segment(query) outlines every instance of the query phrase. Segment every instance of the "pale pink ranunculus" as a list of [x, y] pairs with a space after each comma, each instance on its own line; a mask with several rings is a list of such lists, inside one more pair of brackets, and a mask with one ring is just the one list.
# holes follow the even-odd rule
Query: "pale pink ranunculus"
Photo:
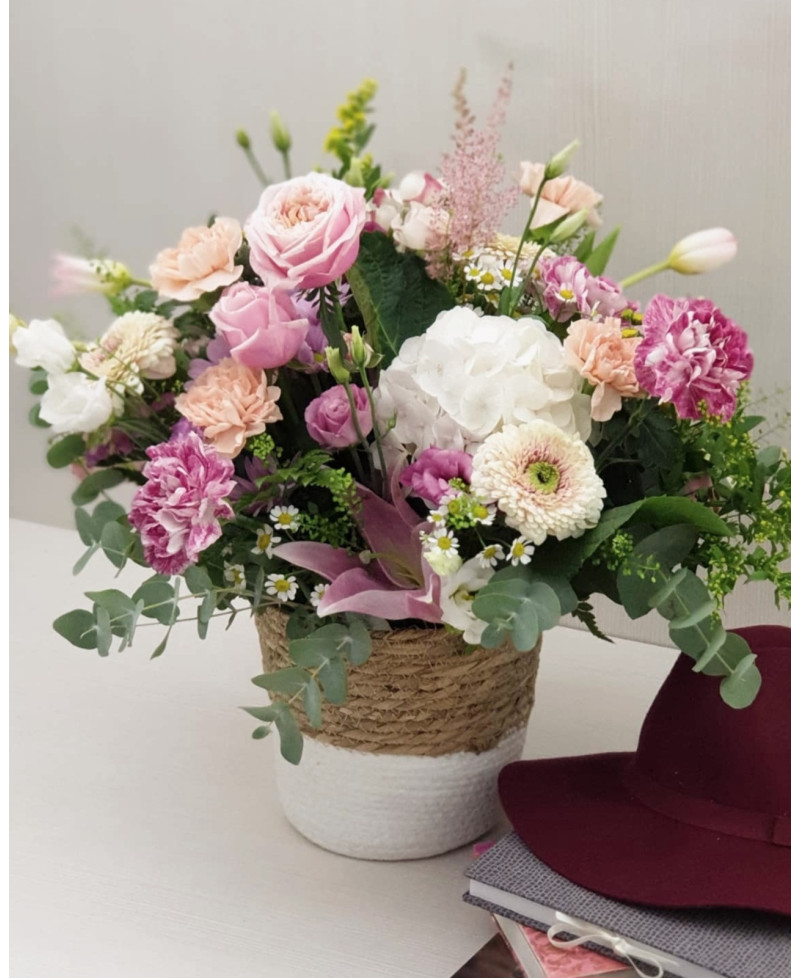
[[[325, 391], [318, 397], [311, 401], [305, 409], [304, 418], [309, 433], [314, 440], [323, 447], [340, 449], [357, 444], [359, 440], [355, 427], [348, 398], [344, 387], [338, 385]], [[351, 389], [356, 410], [356, 415], [361, 432], [365, 437], [372, 429], [372, 418], [367, 393], [363, 388], [353, 385]]]
[[254, 369], [274, 369], [284, 365], [297, 356], [308, 331], [309, 323], [296, 307], [290, 295], [284, 291], [251, 285], [245, 282], [238, 282], [224, 290], [209, 315], [219, 334], [224, 337], [230, 349], [230, 355], [239, 362]]
[[597, 421], [607, 421], [621, 408], [622, 398], [639, 396], [641, 392], [634, 368], [634, 356], [641, 339], [635, 330], [625, 330], [619, 318], [607, 317], [599, 321], [582, 319], [569, 325], [564, 343], [565, 361], [594, 385], [591, 402], [591, 417]]
[[239, 222], [232, 218], [218, 217], [211, 227], [191, 227], [184, 231], [177, 247], [164, 249], [157, 256], [149, 270], [153, 287], [162, 296], [184, 302], [194, 301], [204, 294], [238, 281], [244, 266], [235, 264], [235, 256], [242, 243], [242, 231]]
[[267, 386], [265, 372], [253, 370], [231, 358], [225, 358], [215, 365], [208, 367], [175, 402], [176, 409], [188, 420], [203, 431], [203, 436], [222, 457], [233, 458], [241, 452], [248, 438], [264, 432], [267, 425], [281, 419], [282, 415], [277, 403], [281, 393], [279, 386]]
[[[570, 176], [560, 176], [547, 181], [544, 185], [532, 224], [534, 228], [548, 224], [565, 215], [575, 213], [583, 209], [587, 210], [586, 224], [591, 228], [597, 228], [602, 224], [596, 208], [603, 197], [587, 184]], [[521, 163], [520, 188], [529, 197], [534, 198], [544, 178], [545, 164], [526, 161]]]
[[363, 188], [355, 188], [326, 174], [312, 172], [307, 175], [269, 186], [265, 189], [255, 210], [245, 222], [245, 231], [250, 248], [250, 264], [267, 286], [310, 289], [328, 285], [349, 269], [357, 257], [360, 235], [366, 223], [366, 206]]
[[442, 208], [411, 201], [392, 221], [393, 240], [402, 248], [414, 251], [439, 251], [446, 245], [449, 217], [446, 211]]

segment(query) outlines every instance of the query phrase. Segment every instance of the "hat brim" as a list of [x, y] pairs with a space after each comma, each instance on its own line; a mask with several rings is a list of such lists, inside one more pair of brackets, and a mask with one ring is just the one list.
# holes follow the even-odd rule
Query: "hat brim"
[[614, 899], [663, 907], [733, 907], [790, 914], [790, 848], [731, 836], [684, 824], [644, 806], [624, 786], [623, 773], [634, 755], [629, 752], [517, 762], [504, 767], [499, 778], [500, 801], [514, 829], [534, 854], [552, 869], [578, 885]]

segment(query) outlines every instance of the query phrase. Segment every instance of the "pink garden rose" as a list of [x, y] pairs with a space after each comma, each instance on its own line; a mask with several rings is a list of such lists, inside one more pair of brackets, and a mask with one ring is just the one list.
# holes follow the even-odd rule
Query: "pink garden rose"
[[245, 231], [250, 248], [250, 263], [267, 286], [308, 289], [320, 287], [331, 283], [349, 269], [357, 257], [360, 235], [366, 221], [366, 206], [363, 188], [356, 188], [325, 174], [313, 173], [269, 186], [263, 193], [256, 209], [245, 222]]
[[148, 461], [142, 471], [148, 481], [138, 489], [132, 502], [128, 521], [140, 532], [146, 561], [158, 573], [170, 575], [182, 573], [188, 566], [196, 562], [200, 554], [221, 536], [220, 519], [233, 517], [233, 511], [225, 498], [235, 486], [233, 463], [222, 458], [193, 431], [185, 435], [147, 449]]
[[215, 365], [209, 367], [176, 399], [175, 408], [187, 419], [203, 431], [204, 438], [211, 443], [220, 455], [231, 458], [237, 456], [242, 450], [248, 438], [264, 432], [267, 424], [280, 420], [282, 415], [277, 403], [281, 392], [278, 386], [267, 386], [264, 372], [253, 370], [231, 358], [225, 358]]
[[226, 339], [232, 358], [253, 369], [274, 369], [284, 365], [297, 356], [309, 328], [308, 320], [301, 315], [289, 294], [284, 291], [254, 286], [245, 282], [238, 282], [224, 290], [209, 315], [219, 334]]
[[[603, 198], [592, 187], [570, 176], [562, 176], [546, 181], [532, 223], [533, 228], [544, 226], [562, 217], [584, 209], [588, 211], [586, 223], [590, 228], [599, 228], [601, 221], [596, 208]], [[521, 162], [520, 189], [527, 195], [534, 198], [544, 177], [545, 163]]]
[[404, 469], [399, 478], [401, 484], [410, 488], [413, 494], [433, 504], [438, 506], [444, 497], [453, 492], [450, 480], [457, 479], [469, 485], [472, 473], [472, 456], [465, 452], [432, 447], [423, 451], [415, 461]]
[[242, 243], [242, 231], [238, 221], [225, 217], [218, 217], [211, 227], [192, 227], [184, 231], [177, 247], [162, 250], [150, 267], [152, 285], [162, 296], [184, 302], [194, 301], [204, 294], [234, 283], [241, 275], [244, 266], [235, 264], [235, 256]]
[[622, 397], [633, 397], [639, 395], [640, 391], [633, 364], [634, 356], [641, 339], [634, 330], [624, 330], [620, 319], [608, 317], [601, 321], [579, 320], [569, 325], [564, 343], [565, 362], [574, 367], [594, 386], [591, 402], [591, 415], [594, 420], [606, 421], [621, 408]]
[[[324, 447], [331, 448], [342, 448], [357, 444], [359, 440], [355, 427], [345, 388], [338, 385], [325, 391], [318, 397], [311, 401], [305, 410], [304, 417], [309, 433], [314, 440]], [[353, 385], [351, 389], [356, 409], [356, 414], [361, 432], [365, 437], [372, 429], [372, 420], [367, 393], [363, 388]]]
[[748, 345], [747, 334], [708, 300], [683, 298], [675, 299], [662, 294], [653, 297], [645, 310], [642, 326], [644, 337], [636, 352], [634, 363], [637, 377], [642, 388], [663, 402], [673, 403], [680, 418], [702, 419], [704, 402], [708, 413], [725, 421], [729, 420], [736, 408], [737, 392], [741, 383], [750, 377], [753, 367], [753, 355]]

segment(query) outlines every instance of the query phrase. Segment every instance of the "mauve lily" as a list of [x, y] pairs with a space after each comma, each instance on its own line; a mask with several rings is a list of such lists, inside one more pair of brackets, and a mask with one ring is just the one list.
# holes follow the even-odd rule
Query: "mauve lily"
[[317, 609], [320, 616], [346, 612], [367, 614], [390, 620], [413, 618], [438, 624], [443, 616], [439, 605], [440, 579], [423, 558], [420, 531], [425, 525], [405, 500], [393, 479], [393, 502], [387, 502], [364, 487], [358, 488], [361, 505], [358, 518], [361, 531], [372, 552], [372, 558], [366, 566], [361, 558], [326, 544], [314, 542], [295, 542], [283, 544], [274, 549], [274, 554], [291, 563], [316, 573], [331, 582]]

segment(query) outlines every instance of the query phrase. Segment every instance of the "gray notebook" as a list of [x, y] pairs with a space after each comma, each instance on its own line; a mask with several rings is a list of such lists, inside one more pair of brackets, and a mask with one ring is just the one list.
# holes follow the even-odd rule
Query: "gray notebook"
[[465, 873], [470, 879], [469, 891], [463, 898], [468, 902], [544, 931], [558, 923], [562, 934], [590, 935], [594, 928], [626, 940], [630, 945], [627, 956], [619, 954], [607, 939], [587, 940], [585, 946], [628, 962], [632, 958], [639, 963], [644, 974], [656, 974], [655, 959], [665, 975], [689, 978], [790, 978], [790, 918], [775, 914], [731, 909], [663, 909], [623, 903], [589, 891], [565, 879], [536, 858], [514, 832], [503, 839], [470, 865]]

